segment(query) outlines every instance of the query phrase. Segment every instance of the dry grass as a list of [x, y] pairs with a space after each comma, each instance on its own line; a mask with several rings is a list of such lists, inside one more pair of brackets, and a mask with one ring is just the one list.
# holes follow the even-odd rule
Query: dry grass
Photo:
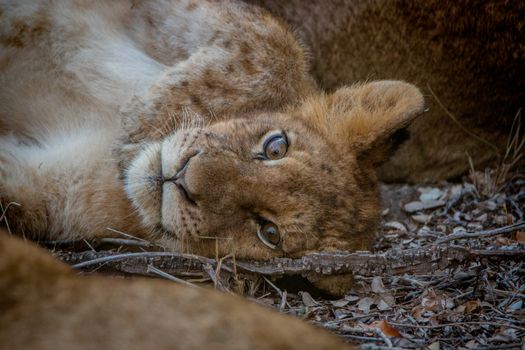
[[480, 195], [490, 197], [501, 191], [518, 165], [523, 158], [525, 153], [525, 134], [522, 130], [521, 113], [521, 108], [516, 114], [513, 120], [512, 126], [508, 138], [505, 153], [501, 156], [496, 167], [493, 170], [488, 168], [483, 171], [476, 171], [473, 160], [469, 157], [470, 168], [469, 177]]

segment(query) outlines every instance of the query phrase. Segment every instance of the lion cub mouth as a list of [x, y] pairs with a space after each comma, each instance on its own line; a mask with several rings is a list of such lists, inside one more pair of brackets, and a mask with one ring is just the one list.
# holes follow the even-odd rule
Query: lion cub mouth
[[193, 198], [191, 192], [190, 192], [186, 183], [186, 176], [188, 167], [191, 160], [196, 156], [202, 152], [200, 151], [193, 151], [182, 159], [182, 164], [181, 168], [177, 171], [175, 175], [169, 178], [163, 177], [162, 182], [163, 180], [163, 186], [165, 182], [173, 182], [176, 186], [178, 190], [182, 193], [183, 197], [188, 203], [192, 205], [197, 206], [197, 204]]
[[132, 162], [126, 173], [125, 184], [126, 193], [140, 216], [144, 225], [151, 228], [159, 228], [180, 238], [189, 235], [195, 235], [199, 228], [192, 223], [193, 219], [200, 216], [197, 203], [187, 184], [188, 169], [193, 158], [202, 152], [192, 147], [201, 130], [190, 130], [178, 131], [161, 141], [148, 144], [141, 150]]

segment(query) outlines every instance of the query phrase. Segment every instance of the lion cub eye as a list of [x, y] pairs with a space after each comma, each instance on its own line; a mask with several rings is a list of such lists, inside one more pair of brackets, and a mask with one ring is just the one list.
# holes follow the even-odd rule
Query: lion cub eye
[[264, 244], [272, 249], [276, 249], [281, 240], [280, 233], [278, 227], [274, 223], [270, 222], [264, 222], [260, 227], [257, 233], [258, 237]]
[[267, 139], [264, 144], [263, 149], [264, 147], [264, 156], [269, 160], [275, 160], [283, 158], [286, 154], [288, 149], [288, 142], [286, 138], [282, 133], [278, 135], [274, 135]]

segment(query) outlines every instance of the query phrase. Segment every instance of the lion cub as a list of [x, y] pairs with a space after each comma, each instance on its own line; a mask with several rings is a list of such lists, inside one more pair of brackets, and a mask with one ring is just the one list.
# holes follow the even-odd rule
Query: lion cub
[[186, 287], [165, 281], [140, 279], [126, 280], [98, 277], [84, 277], [76, 275], [66, 266], [32, 244], [23, 242], [0, 231], [0, 349], [62, 350], [99, 349], [185, 349], [352, 349], [334, 336], [291, 317], [283, 316], [240, 298], [204, 289]]
[[235, 253], [239, 258], [263, 259], [278, 256], [299, 256], [311, 251], [348, 250], [365, 248], [372, 238], [378, 219], [379, 202], [375, 167], [387, 157], [404, 129], [423, 111], [423, 97], [415, 86], [399, 81], [383, 81], [358, 84], [326, 94], [317, 88], [308, 72], [304, 51], [285, 24], [261, 9], [236, 1], [195, 1], [171, 0], [137, 1], [120, 0], [112, 1], [69, 0], [21, 2], [13, 0], [0, 3], [0, 82], [0, 196], [2, 203], [17, 202], [21, 206], [8, 209], [7, 218], [16, 231], [32, 238], [70, 240], [113, 235], [114, 229], [166, 244], [167, 248], [207, 255]]

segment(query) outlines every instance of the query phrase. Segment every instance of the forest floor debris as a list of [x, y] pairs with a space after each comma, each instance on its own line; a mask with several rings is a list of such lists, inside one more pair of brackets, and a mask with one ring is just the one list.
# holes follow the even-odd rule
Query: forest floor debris
[[[381, 189], [383, 201], [382, 224], [376, 239], [374, 255], [395, 250], [400, 251], [434, 249], [438, 244], [455, 246], [474, 251], [519, 253], [518, 258], [507, 259], [480, 257], [466, 262], [427, 272], [397, 274], [355, 275], [353, 287], [342, 297], [334, 300], [309, 286], [273, 280], [271, 275], [254, 277], [249, 281], [241, 281], [240, 262], [231, 265], [231, 257], [224, 257], [219, 262], [198, 257], [204, 272], [194, 271], [190, 268], [175, 277], [157, 266], [146, 265], [146, 273], [186, 284], [212, 283], [218, 289], [243, 293], [257, 302], [306, 320], [343, 337], [352, 344], [360, 344], [361, 349], [430, 349], [525, 349], [525, 260], [521, 254], [525, 248], [525, 229], [515, 225], [525, 222], [525, 175], [518, 174], [497, 188], [487, 182], [492, 178], [485, 173], [474, 173], [462, 183], [441, 182], [433, 185], [383, 185]], [[130, 237], [104, 242], [119, 245], [118, 253], [133, 249], [152, 249], [151, 243], [138, 241]], [[95, 265], [85, 266], [84, 271], [104, 270], [111, 261], [103, 260]], [[64, 252], [54, 251], [59, 256], [64, 259]]]

